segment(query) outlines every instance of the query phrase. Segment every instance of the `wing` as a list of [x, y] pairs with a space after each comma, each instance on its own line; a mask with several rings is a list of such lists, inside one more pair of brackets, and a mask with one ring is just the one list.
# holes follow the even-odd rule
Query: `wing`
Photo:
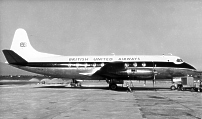
[[139, 79], [143, 78], [143, 79], [147, 78], [152, 79], [154, 75], [154, 72], [152, 66], [151, 68], [139, 67], [129, 66], [129, 64], [124, 62], [112, 62], [110, 63], [109, 63], [104, 66], [98, 71], [95, 73], [98, 75], [109, 78], [120, 79], [127, 79], [132, 77], [133, 78], [137, 78]]

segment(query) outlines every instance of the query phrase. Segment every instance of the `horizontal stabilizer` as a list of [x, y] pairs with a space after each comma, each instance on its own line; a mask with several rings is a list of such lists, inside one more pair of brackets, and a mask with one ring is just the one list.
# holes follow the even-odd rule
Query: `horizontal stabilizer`
[[13, 51], [11, 50], [3, 50], [4, 56], [5, 54], [6, 60], [7, 60], [9, 64], [26, 64], [27, 62], [27, 61]]

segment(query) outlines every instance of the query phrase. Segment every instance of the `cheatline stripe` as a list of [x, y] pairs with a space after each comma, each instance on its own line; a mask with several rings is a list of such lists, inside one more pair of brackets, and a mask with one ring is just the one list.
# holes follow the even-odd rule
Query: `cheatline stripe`
[[[108, 62], [30, 62], [26, 64], [15, 64], [17, 65], [33, 67], [101, 67], [108, 63], [110, 63]], [[118, 63], [123, 63], [124, 65], [127, 64], [127, 67], [149, 67], [147, 68], [152, 67], [167, 67], [176, 68], [180, 68], [195, 69], [194, 67], [184, 62], [180, 64], [176, 64], [172, 62], [117, 62]], [[110, 62], [111, 63], [117, 63], [115, 62]]]

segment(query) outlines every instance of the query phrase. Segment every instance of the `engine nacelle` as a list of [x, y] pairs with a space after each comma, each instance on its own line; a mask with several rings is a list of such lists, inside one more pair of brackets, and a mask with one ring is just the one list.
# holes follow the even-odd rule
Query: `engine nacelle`
[[107, 77], [117, 79], [115, 78], [127, 79], [131, 77], [136, 78], [152, 78], [156, 73], [153, 68], [139, 67], [129, 67], [125, 66], [125, 63], [121, 62], [113, 62], [115, 63], [111, 63], [107, 64], [103, 67], [97, 72], [95, 72], [99, 75]]
[[151, 69], [141, 69], [135, 68], [137, 69], [127, 69], [123, 71], [117, 71], [116, 74], [121, 75], [136, 76], [153, 76], [154, 74], [153, 70]]

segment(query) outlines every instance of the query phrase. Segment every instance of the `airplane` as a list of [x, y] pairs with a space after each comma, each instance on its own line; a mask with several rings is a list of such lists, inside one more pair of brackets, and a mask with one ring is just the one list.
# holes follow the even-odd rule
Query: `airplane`
[[126, 80], [153, 80], [153, 86], [156, 80], [172, 79], [176, 77], [183, 77], [189, 75], [193, 75], [196, 70], [193, 66], [183, 61], [180, 57], [171, 55], [118, 55], [96, 56], [64, 56], [46, 53], [40, 52], [34, 49], [30, 43], [27, 33], [24, 29], [20, 28], [15, 31], [13, 40], [11, 46], [10, 50], [6, 49], [2, 50], [7, 61], [6, 63], [14, 67], [31, 72], [48, 76], [60, 78], [65, 78], [72, 79], [74, 82], [76, 79], [91, 80], [106, 80], [111, 90], [117, 90], [117, 84], [122, 84]]

